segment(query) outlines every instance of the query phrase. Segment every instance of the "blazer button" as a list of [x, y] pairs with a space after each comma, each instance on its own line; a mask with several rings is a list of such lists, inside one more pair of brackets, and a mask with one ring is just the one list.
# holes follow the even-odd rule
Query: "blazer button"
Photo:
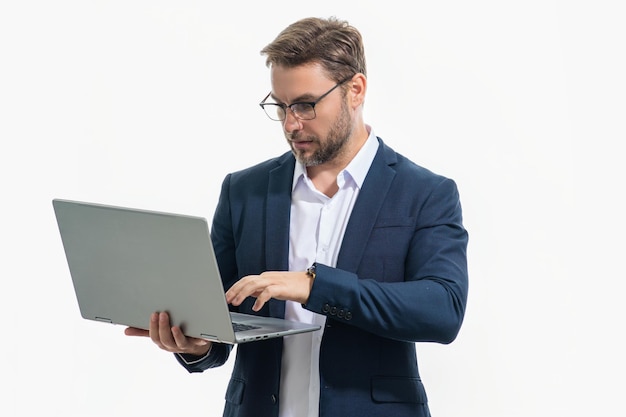
[[351, 320], [352, 316], [352, 313], [348, 311], [348, 312], [345, 313], [345, 319], [347, 320]]
[[276, 404], [277, 400], [277, 399], [276, 395], [272, 394], [271, 396], [271, 400], [272, 404]]
[[332, 315], [336, 315], [337, 311], [337, 307], [333, 306], [330, 310], [330, 314]]
[[322, 312], [327, 313], [330, 311], [330, 305], [327, 303], [323, 305]]
[[345, 313], [346, 312], [342, 309], [340, 309], [337, 314], [337, 315], [339, 318], [343, 318]]

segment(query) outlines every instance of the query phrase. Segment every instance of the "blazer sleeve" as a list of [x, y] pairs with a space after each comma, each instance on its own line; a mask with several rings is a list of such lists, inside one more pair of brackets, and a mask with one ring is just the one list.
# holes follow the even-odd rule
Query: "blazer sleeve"
[[174, 354], [178, 362], [190, 373], [202, 372], [205, 370], [223, 365], [227, 360], [232, 349], [232, 345], [220, 343], [213, 343], [210, 350], [206, 356], [202, 357], [184, 354]]
[[[315, 279], [310, 296], [305, 308], [328, 317], [387, 338], [405, 341], [451, 343], [456, 337], [463, 321], [468, 291], [468, 276], [466, 254], [468, 235], [462, 224], [462, 214], [458, 190], [454, 181], [440, 176], [427, 189], [422, 186], [419, 191], [392, 188], [371, 232], [367, 238], [366, 248], [356, 272], [317, 264]], [[395, 200], [404, 200], [396, 204], [392, 197], [402, 192], [426, 195], [415, 200], [399, 197]], [[349, 245], [353, 236], [346, 235], [342, 245]]]

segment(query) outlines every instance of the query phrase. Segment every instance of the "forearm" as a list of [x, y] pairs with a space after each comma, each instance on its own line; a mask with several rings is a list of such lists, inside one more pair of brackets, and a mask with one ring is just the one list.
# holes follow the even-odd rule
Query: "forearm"
[[446, 280], [434, 277], [402, 282], [381, 282], [371, 279], [361, 279], [355, 274], [318, 264], [316, 278], [306, 308], [317, 313], [387, 338], [406, 341], [450, 343], [456, 336], [463, 320], [466, 299], [462, 288], [456, 288], [455, 280]]

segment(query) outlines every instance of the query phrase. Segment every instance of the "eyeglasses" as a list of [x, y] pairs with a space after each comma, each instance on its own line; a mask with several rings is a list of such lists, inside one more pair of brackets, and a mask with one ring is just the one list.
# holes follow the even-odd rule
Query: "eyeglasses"
[[268, 103], [264, 102], [271, 96], [271, 91], [259, 104], [271, 120], [278, 121], [284, 121], [287, 113], [287, 108], [289, 108], [295, 117], [300, 120], [311, 120], [316, 118], [315, 105], [327, 96], [338, 87], [353, 78], [353, 76], [351, 76], [338, 83], [316, 100], [311, 102], [296, 102], [289, 105], [276, 103]]

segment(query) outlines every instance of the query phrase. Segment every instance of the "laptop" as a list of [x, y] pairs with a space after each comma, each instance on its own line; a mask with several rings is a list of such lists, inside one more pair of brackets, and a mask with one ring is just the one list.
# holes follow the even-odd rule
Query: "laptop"
[[222, 343], [236, 344], [319, 330], [321, 326], [229, 311], [206, 219], [199, 217], [54, 198], [53, 206], [78, 304], [83, 319], [147, 329], [151, 312], [168, 311], [172, 325], [178, 325], [187, 336], [205, 339]]

